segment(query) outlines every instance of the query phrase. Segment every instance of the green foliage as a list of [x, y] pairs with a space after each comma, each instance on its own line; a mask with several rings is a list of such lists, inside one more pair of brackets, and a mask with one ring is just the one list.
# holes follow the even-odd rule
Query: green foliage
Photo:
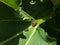
[[[24, 36], [26, 36], [26, 38], [23, 39], [22, 38], [19, 39], [19, 44], [18, 45], [56, 45], [56, 43], [54, 39], [48, 37], [48, 34], [41, 28], [36, 29], [36, 31], [34, 32], [34, 27], [32, 27], [31, 29], [28, 30], [28, 31], [25, 31], [23, 33]], [[33, 34], [33, 36], [31, 36]], [[33, 34], [34, 33], [34, 34]]]
[[0, 0], [0, 1], [9, 6], [15, 9], [16, 11], [18, 8], [18, 1], [16, 0]]
[[[60, 18], [60, 12], [59, 14], [60, 10], [59, 11], [60, 7], [59, 9], [60, 5], [60, 1], [58, 0], [56, 2], [54, 6], [50, 0], [0, 0], [0, 45], [59, 45], [60, 43], [59, 44], [60, 39], [59, 34], [60, 36], [60, 25], [59, 21], [60, 23], [59, 18], [60, 20], [59, 16]], [[30, 23], [33, 21], [34, 21], [35, 19], [37, 24], [34, 26]]]

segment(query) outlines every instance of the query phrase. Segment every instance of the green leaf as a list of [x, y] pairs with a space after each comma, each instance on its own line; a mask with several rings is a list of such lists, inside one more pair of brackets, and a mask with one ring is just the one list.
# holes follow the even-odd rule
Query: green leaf
[[[0, 37], [1, 39], [0, 39], [0, 45], [13, 45], [14, 42], [16, 43], [14, 45], [16, 45], [17, 44], [17, 38], [20, 38], [18, 37], [20, 35], [21, 31], [22, 31], [30, 25], [29, 22], [26, 22], [26, 21], [23, 22], [23, 21], [21, 21], [19, 22], [19, 21], [0, 21], [0, 26], [1, 28], [0, 28]], [[15, 37], [16, 39], [14, 39]], [[14, 41], [14, 40], [16, 40]], [[21, 27], [21, 28], [20, 28]], [[4, 37], [3, 36], [4, 36]], [[2, 38], [3, 37], [3, 38]]]
[[15, 10], [19, 9], [18, 8], [18, 1], [16, 0], [0, 0], [2, 2], [11, 7]]
[[[35, 32], [35, 34], [33, 29], [34, 29], [34, 27], [31, 28], [28, 31], [24, 31], [23, 34], [26, 37], [26, 39], [21, 38], [19, 39], [19, 44], [18, 45], [58, 45], [56, 44], [56, 40], [54, 38], [49, 38], [48, 35], [44, 30], [44, 29], [40, 28], [37, 29]], [[31, 36], [33, 34], [33, 36]], [[49, 39], [51, 39], [49, 40]], [[33, 33], [34, 33], [34, 34]]]
[[7, 21], [11, 20], [9, 21], [13, 20], [17, 20], [19, 19], [15, 16], [15, 12], [14, 9], [13, 9], [7, 5], [1, 2], [0, 3], [0, 19], [3, 20], [9, 20]]

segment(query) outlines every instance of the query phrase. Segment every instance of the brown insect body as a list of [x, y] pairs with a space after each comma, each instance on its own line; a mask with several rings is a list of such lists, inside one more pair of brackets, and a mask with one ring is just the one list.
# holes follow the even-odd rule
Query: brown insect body
[[36, 20], [33, 20], [31, 23], [32, 26], [36, 26], [37, 22]]

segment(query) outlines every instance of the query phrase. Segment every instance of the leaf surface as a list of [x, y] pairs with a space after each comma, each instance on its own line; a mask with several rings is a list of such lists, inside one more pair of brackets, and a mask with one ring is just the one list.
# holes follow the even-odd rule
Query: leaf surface
[[9, 6], [16, 10], [18, 9], [18, 1], [16, 0], [0, 0], [0, 1]]
[[[48, 34], [44, 31], [44, 29], [41, 28], [39, 28], [35, 31], [35, 33], [33, 32], [33, 29], [34, 27], [30, 29], [29, 29], [29, 31], [25, 31], [23, 32], [24, 36], [26, 36], [26, 38], [25, 39], [22, 39], [22, 38], [19, 39], [19, 44], [18, 45], [58, 45], [56, 44], [56, 40], [54, 38], [52, 39], [48, 37]], [[31, 37], [31, 34], [34, 33], [34, 35]], [[31, 39], [29, 40], [29, 39]], [[31, 37], [31, 38], [30, 37]], [[50, 39], [50, 40], [49, 39]], [[51, 41], [50, 41], [51, 40]]]

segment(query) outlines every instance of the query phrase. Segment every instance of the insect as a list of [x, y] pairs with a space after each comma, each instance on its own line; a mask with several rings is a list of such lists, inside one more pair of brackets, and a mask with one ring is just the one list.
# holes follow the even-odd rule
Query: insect
[[37, 20], [33, 20], [31, 23], [32, 26], [36, 26], [37, 22]]

